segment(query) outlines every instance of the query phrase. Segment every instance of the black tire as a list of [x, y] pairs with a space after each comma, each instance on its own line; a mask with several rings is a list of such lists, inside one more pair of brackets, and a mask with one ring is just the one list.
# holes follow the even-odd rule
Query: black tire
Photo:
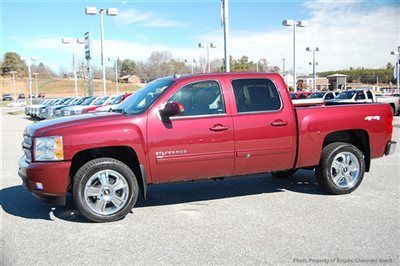
[[274, 172], [272, 174], [273, 176], [281, 178], [287, 178], [293, 176], [297, 171], [297, 169], [290, 169], [290, 170]]
[[[136, 203], [139, 192], [139, 188], [136, 177], [132, 170], [125, 164], [115, 159], [109, 158], [98, 158], [90, 161], [83, 165], [77, 172], [74, 177], [73, 189], [72, 194], [75, 205], [82, 215], [90, 221], [99, 222], [111, 222], [123, 219], [132, 209]], [[117, 172], [123, 176], [127, 182], [129, 189], [129, 193], [124, 206], [118, 211], [109, 215], [105, 215], [99, 214], [91, 210], [84, 198], [84, 190], [86, 184], [95, 173], [107, 169], [112, 170]]]
[[[325, 190], [332, 194], [338, 195], [343, 194], [347, 194], [353, 192], [361, 183], [363, 179], [365, 171], [365, 163], [363, 154], [358, 148], [351, 144], [347, 143], [340, 142], [336, 142], [328, 145], [323, 149], [319, 165], [315, 168], [315, 173], [317, 181]], [[359, 165], [359, 175], [357, 181], [348, 188], [342, 188], [334, 184], [333, 178], [331, 174], [331, 167], [335, 156], [342, 152], [346, 152], [351, 153], [355, 156], [358, 161]]]

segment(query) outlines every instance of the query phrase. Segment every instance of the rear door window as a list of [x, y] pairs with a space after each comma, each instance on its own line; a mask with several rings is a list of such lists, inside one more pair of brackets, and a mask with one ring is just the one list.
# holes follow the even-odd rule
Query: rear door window
[[236, 103], [238, 113], [254, 112], [273, 111], [280, 109], [282, 105], [280, 97], [276, 87], [272, 81], [268, 79], [238, 79], [232, 81], [232, 85], [234, 92]]

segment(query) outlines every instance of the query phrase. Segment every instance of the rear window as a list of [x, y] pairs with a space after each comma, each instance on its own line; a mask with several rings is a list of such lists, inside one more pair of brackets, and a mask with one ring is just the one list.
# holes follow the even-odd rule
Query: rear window
[[281, 109], [281, 101], [277, 90], [274, 84], [271, 80], [267, 79], [238, 79], [232, 81], [232, 84], [235, 96], [236, 104], [238, 113], [253, 112], [272, 111]]

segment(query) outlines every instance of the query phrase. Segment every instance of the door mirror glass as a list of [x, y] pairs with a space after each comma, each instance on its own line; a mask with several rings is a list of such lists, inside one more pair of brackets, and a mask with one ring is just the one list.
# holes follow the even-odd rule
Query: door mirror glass
[[163, 109], [160, 110], [160, 114], [162, 118], [168, 118], [173, 116], [177, 116], [183, 113], [184, 111], [184, 107], [182, 103], [173, 101], [174, 102], [168, 102]]

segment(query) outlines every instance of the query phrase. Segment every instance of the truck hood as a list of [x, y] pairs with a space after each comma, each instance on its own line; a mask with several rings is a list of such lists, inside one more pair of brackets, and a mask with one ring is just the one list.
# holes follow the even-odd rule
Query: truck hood
[[76, 127], [87, 126], [90, 124], [100, 123], [115, 119], [119, 117], [124, 117], [124, 115], [120, 113], [106, 113], [100, 112], [102, 113], [97, 113], [81, 115], [64, 117], [53, 119], [43, 121], [32, 124], [26, 127], [25, 134], [31, 136], [36, 137], [47, 136], [47, 133], [49, 132], [60, 131], [59, 136], [65, 127]]

